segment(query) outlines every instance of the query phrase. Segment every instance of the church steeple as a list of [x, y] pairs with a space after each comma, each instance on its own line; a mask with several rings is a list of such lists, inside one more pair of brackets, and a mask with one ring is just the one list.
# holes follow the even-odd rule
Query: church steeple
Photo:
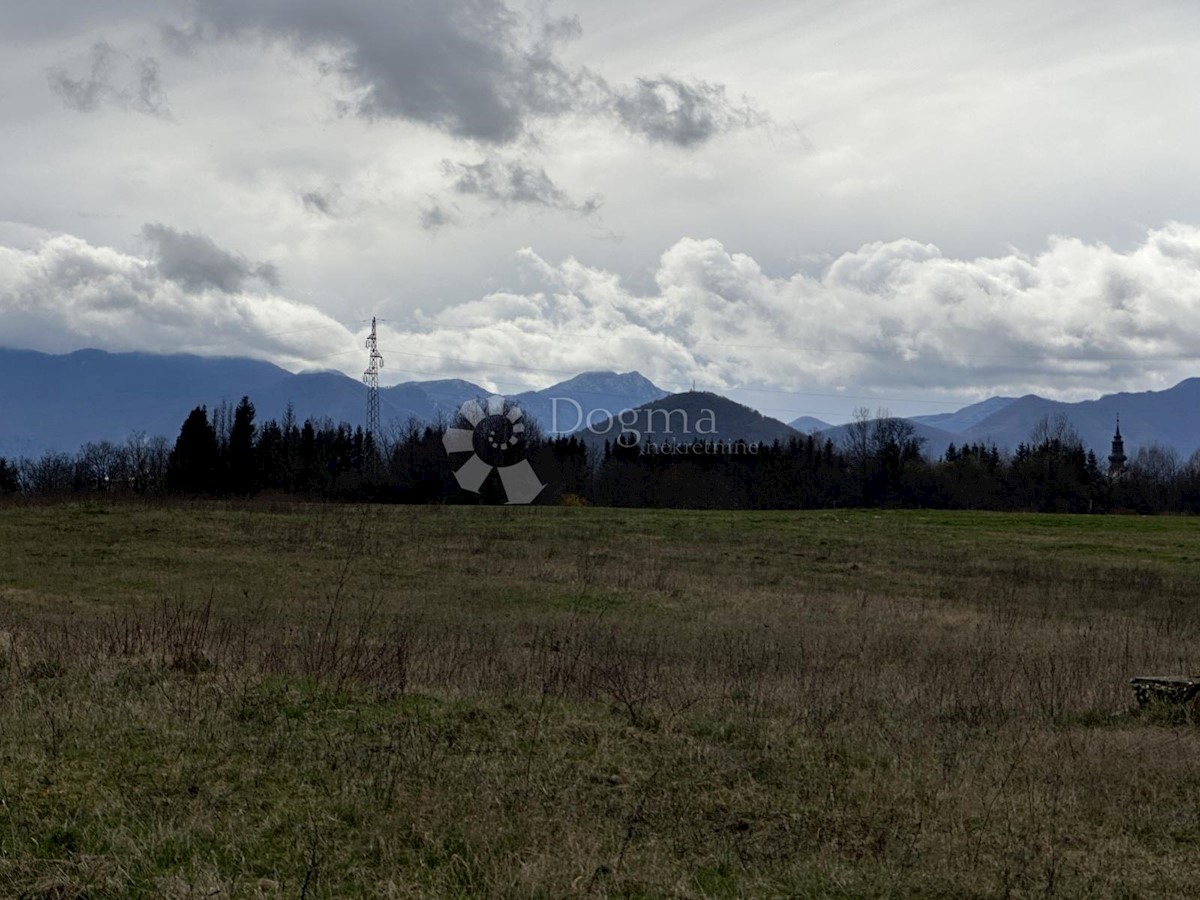
[[1112, 440], [1111, 453], [1109, 457], [1109, 475], [1114, 476], [1123, 474], [1127, 460], [1124, 450], [1124, 441], [1120, 431], [1119, 412], [1116, 421], [1116, 429]]

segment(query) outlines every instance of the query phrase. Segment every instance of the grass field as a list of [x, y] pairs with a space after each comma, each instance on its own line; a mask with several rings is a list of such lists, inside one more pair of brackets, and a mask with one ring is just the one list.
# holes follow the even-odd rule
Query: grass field
[[1200, 519], [902, 512], [709, 513], [548, 508], [82, 505], [0, 507], [0, 897], [786, 896], [805, 897], [1195, 897], [1200, 874], [1200, 736], [1184, 711], [1131, 712], [1130, 675], [1199, 670]]

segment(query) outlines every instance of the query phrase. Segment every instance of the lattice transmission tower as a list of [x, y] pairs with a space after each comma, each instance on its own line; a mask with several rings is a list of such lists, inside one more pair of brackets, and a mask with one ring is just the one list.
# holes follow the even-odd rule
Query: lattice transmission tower
[[376, 319], [373, 317], [371, 331], [366, 343], [366, 348], [370, 350], [369, 364], [362, 378], [368, 389], [366, 432], [374, 441], [378, 442], [380, 430], [379, 370], [384, 366], [384, 360], [378, 349], [376, 325]]

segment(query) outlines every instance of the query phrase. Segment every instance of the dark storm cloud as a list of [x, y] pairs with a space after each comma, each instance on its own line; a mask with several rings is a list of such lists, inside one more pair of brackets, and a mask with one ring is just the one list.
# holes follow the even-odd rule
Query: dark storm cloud
[[157, 116], [166, 117], [169, 113], [161, 81], [159, 65], [157, 61], [152, 58], [144, 58], [138, 61], [138, 78], [136, 88], [136, 98], [132, 108]]
[[162, 224], [148, 224], [143, 227], [142, 236], [151, 244], [153, 261], [160, 276], [192, 292], [214, 289], [230, 294], [241, 292], [249, 280], [256, 278], [272, 287], [278, 287], [280, 282], [278, 269], [270, 263], [254, 263], [241, 256], [222, 249], [205, 235], [178, 231]]
[[766, 118], [747, 103], [736, 105], [728, 101], [724, 86], [700, 81], [689, 84], [667, 76], [652, 79], [639, 79], [636, 87], [614, 95], [614, 104], [618, 117], [627, 128], [656, 142], [688, 147], [704, 143], [720, 132], [762, 124]]
[[99, 41], [92, 47], [90, 73], [86, 78], [71, 78], [62, 67], [49, 70], [48, 77], [51, 88], [63, 101], [67, 107], [82, 112], [92, 112], [98, 107], [103, 96], [110, 90], [115, 66], [114, 62], [115, 50], [105, 42]]
[[460, 194], [478, 196], [501, 205], [525, 205], [580, 212], [586, 216], [600, 207], [598, 197], [581, 202], [575, 201], [552, 180], [544, 168], [490, 157], [477, 164], [444, 162], [445, 173], [453, 179], [452, 188]]
[[640, 80], [636, 86], [620, 91], [586, 68], [571, 68], [558, 58], [557, 48], [580, 34], [579, 20], [569, 16], [532, 25], [500, 0], [393, 0], [354, 0], [334, 6], [323, 0], [193, 0], [196, 20], [187, 26], [164, 31], [174, 46], [189, 48], [198, 40], [254, 35], [288, 41], [300, 51], [316, 54], [327, 70], [343, 76], [356, 92], [345, 108], [367, 117], [394, 117], [424, 123], [453, 135], [492, 144], [508, 144], [528, 132], [532, 120], [571, 114], [617, 117], [628, 129], [660, 142], [689, 147], [703, 143], [724, 130], [748, 125], [762, 119], [748, 107], [729, 103], [722, 86], [699, 82], [689, 85], [668, 77]]
[[95, 111], [104, 103], [162, 118], [170, 118], [170, 113], [161, 81], [159, 63], [153, 58], [145, 57], [135, 60], [103, 40], [95, 42], [91, 50], [86, 74], [74, 78], [64, 67], [54, 67], [47, 72], [50, 88], [68, 108], [85, 113]]
[[100, 28], [111, 29], [117, 24], [129, 21], [142, 21], [162, 13], [163, 7], [162, 0], [106, 0], [102, 3], [91, 0], [57, 0], [53, 3], [9, 3], [5, 5], [0, 41], [25, 44], [57, 38], [61, 36], [94, 33]]
[[300, 199], [305, 209], [311, 212], [318, 213], [327, 216], [332, 216], [335, 214], [334, 201], [330, 195], [317, 191], [309, 191], [301, 194]]
[[421, 227], [427, 231], [436, 231], [448, 225], [456, 224], [458, 219], [439, 204], [434, 203], [420, 211], [419, 220]]
[[529, 116], [560, 114], [574, 105], [585, 90], [586, 74], [569, 72], [555, 57], [554, 46], [577, 30], [567, 22], [555, 22], [534, 34], [526, 33], [517, 17], [499, 0], [395, 0], [391, 2], [351, 2], [334, 6], [323, 0], [195, 0], [198, 24], [216, 38], [252, 33], [287, 40], [303, 51], [334, 51], [337, 61], [330, 67], [359, 89], [353, 108], [364, 116], [399, 117], [428, 124], [455, 135], [492, 143], [509, 142], [521, 134]]
[[170, 51], [183, 56], [188, 56], [192, 54], [196, 47], [204, 42], [205, 37], [203, 29], [194, 23], [181, 26], [169, 22], [159, 24], [159, 34], [164, 45]]

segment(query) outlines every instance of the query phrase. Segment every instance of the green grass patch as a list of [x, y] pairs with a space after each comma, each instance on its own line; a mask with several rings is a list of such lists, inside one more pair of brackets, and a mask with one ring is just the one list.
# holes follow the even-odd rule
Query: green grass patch
[[1086, 517], [907, 511], [695, 512], [592, 509], [398, 508], [213, 504], [147, 506], [94, 504], [0, 507], [0, 897], [790, 896], [811, 897], [1192, 896], [1197, 878], [1193, 787], [1200, 775], [1200, 732], [1187, 708], [1131, 709], [1130, 675], [1196, 672], [1200, 523], [1182, 518]]

